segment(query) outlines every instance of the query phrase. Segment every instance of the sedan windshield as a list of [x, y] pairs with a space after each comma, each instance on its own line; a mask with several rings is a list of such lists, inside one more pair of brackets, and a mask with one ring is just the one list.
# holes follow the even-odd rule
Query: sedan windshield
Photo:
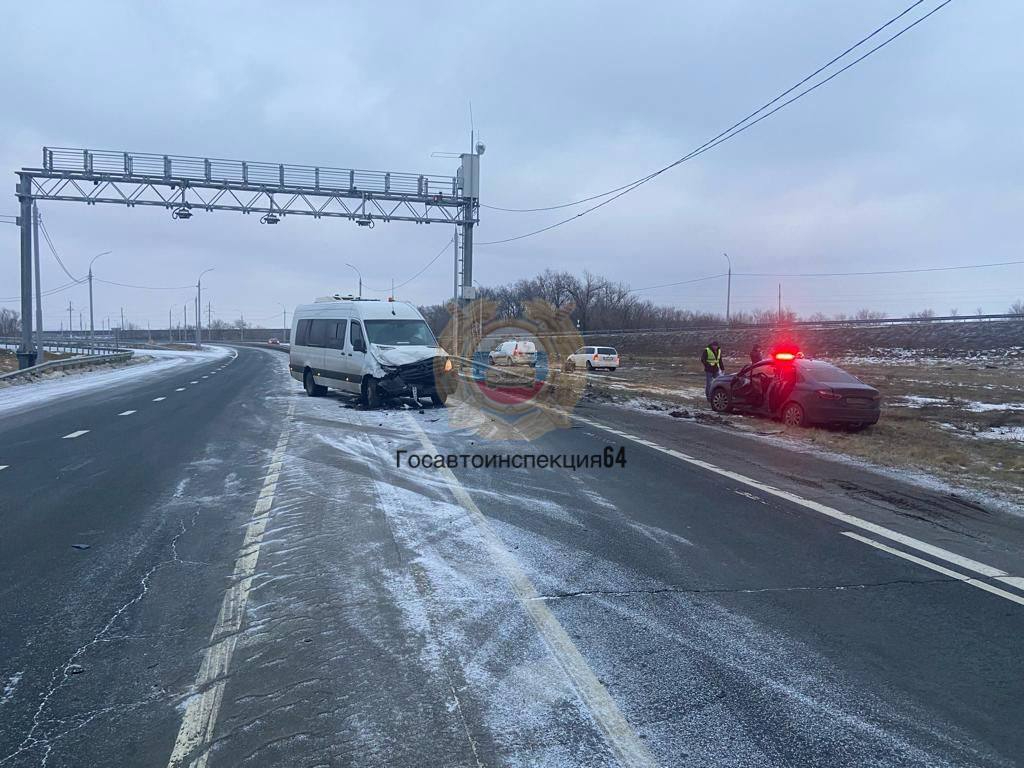
[[422, 320], [365, 320], [367, 336], [373, 344], [383, 345], [437, 346], [436, 340], [426, 323]]

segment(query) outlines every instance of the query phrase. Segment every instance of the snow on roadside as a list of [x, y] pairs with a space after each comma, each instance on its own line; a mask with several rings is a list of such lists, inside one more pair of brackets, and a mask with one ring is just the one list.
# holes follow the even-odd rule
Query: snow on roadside
[[234, 352], [228, 348], [211, 346], [197, 351], [154, 349], [136, 350], [136, 357], [149, 360], [111, 369], [46, 374], [40, 379], [7, 384], [0, 383], [0, 413], [11, 413], [30, 409], [57, 398], [76, 395], [92, 390], [116, 386], [132, 379], [152, 377], [174, 368], [198, 362], [219, 360], [231, 356]]
[[1024, 442], [1024, 426], [1014, 425], [989, 427], [981, 429], [974, 429], [950, 423], [941, 423], [941, 428], [954, 434], [958, 437], [969, 439], [979, 439], [1018, 442]]
[[1024, 402], [993, 403], [970, 400], [963, 400], [955, 397], [941, 398], [912, 395], [901, 395], [886, 401], [887, 405], [896, 407], [919, 408], [930, 406], [948, 406], [958, 408], [965, 411], [977, 413], [997, 411], [1019, 411], [1024, 410]]

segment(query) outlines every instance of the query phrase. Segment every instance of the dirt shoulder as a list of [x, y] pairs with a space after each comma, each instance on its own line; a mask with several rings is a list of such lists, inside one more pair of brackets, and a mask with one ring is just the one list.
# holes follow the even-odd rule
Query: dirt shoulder
[[882, 417], [877, 425], [855, 433], [823, 428], [789, 428], [765, 418], [712, 414], [703, 395], [703, 375], [697, 362], [670, 358], [627, 358], [616, 372], [583, 374], [587, 382], [584, 397], [612, 403], [622, 407], [661, 412], [775, 440], [798, 449], [824, 450], [898, 472], [924, 474], [982, 495], [992, 494], [1018, 503], [1024, 488], [1024, 359], [1012, 350], [1005, 354], [994, 353], [958, 358], [906, 354], [882, 356], [836, 357], [832, 361], [883, 392]]

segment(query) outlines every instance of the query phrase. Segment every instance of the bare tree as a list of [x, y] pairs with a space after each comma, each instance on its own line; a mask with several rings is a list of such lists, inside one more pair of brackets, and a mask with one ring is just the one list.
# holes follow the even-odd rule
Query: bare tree
[[1018, 315], [1024, 315], [1024, 300], [1016, 300], [1010, 307], [1008, 311], [1009, 314]]
[[569, 292], [575, 304], [574, 314], [581, 330], [589, 330], [588, 322], [591, 309], [597, 296], [606, 288], [607, 284], [606, 280], [585, 270], [582, 281], [574, 278], [568, 288]]
[[877, 311], [864, 308], [857, 311], [853, 318], [860, 320], [877, 320], [884, 319], [886, 316], [884, 312]]
[[0, 308], [0, 336], [13, 336], [19, 334], [21, 330], [20, 317], [19, 313], [13, 310], [6, 308]]

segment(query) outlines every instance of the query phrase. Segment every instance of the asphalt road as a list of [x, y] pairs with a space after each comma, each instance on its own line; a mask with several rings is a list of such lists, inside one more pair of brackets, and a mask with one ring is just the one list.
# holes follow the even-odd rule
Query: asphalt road
[[[451, 428], [458, 408], [362, 412], [344, 397], [306, 398], [278, 352], [240, 348], [227, 357], [63, 399], [0, 420], [0, 605], [0, 765], [748, 766], [1019, 765], [1024, 747], [1024, 523], [971, 501], [710, 427], [588, 402], [575, 409], [572, 425], [529, 442], [486, 439], [470, 427]], [[479, 465], [489, 458], [593, 455], [608, 447], [626, 463], [574, 469]], [[408, 458], [465, 454], [467, 465], [443, 469], [410, 466]]]

